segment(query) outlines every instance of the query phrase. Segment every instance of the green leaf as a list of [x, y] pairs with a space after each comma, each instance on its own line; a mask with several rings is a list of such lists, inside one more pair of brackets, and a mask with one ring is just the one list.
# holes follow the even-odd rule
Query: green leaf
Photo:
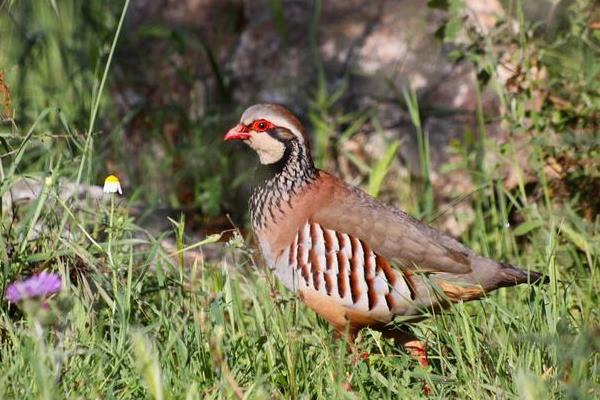
[[440, 9], [446, 11], [448, 10], [449, 6], [449, 1], [447, 0], [430, 0], [426, 3], [428, 7], [434, 9]]
[[583, 235], [577, 232], [567, 225], [562, 226], [562, 232], [564, 232], [565, 236], [578, 248], [582, 251], [586, 253], [592, 253], [592, 247]]
[[390, 166], [400, 146], [400, 141], [395, 141], [387, 150], [383, 157], [374, 165], [369, 176], [368, 192], [372, 197], [377, 197], [381, 187], [382, 182], [387, 173]]
[[516, 236], [522, 236], [528, 233], [533, 230], [543, 226], [544, 222], [540, 220], [531, 220], [533, 221], [528, 221], [521, 224], [515, 229], [514, 228], [513, 234]]

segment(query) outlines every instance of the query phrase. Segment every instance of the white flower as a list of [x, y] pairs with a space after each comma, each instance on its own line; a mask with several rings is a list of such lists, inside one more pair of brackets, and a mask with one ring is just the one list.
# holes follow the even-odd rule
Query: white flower
[[122, 196], [122, 191], [119, 179], [114, 175], [109, 175], [105, 180], [103, 189], [104, 193], [118, 193]]

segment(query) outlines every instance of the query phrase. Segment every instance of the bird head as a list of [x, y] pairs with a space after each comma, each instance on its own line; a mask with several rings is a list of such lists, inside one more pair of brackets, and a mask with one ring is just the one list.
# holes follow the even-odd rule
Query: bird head
[[296, 116], [284, 107], [276, 104], [258, 104], [252, 106], [245, 110], [240, 119], [240, 123], [228, 131], [223, 140], [241, 140], [256, 151], [262, 164], [272, 164], [278, 162], [284, 157], [286, 149], [293, 141], [297, 141], [301, 146], [307, 146], [307, 142], [303, 126]]

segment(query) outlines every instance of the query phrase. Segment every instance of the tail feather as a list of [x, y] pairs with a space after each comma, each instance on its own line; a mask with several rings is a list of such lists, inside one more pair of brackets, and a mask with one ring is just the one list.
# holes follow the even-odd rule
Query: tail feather
[[527, 271], [516, 267], [507, 263], [500, 263], [500, 273], [501, 279], [498, 283], [498, 287], [507, 287], [525, 283], [540, 285], [549, 283], [549, 277], [541, 273], [534, 271]]
[[536, 271], [527, 271], [519, 268], [507, 263], [501, 263], [485, 257], [476, 256], [471, 261], [472, 271], [467, 274], [458, 275], [454, 274], [444, 273], [437, 274], [432, 276], [438, 286], [448, 297], [452, 301], [467, 301], [477, 299], [485, 294], [502, 287], [509, 287], [521, 284], [536, 284], [536, 285], [549, 283], [548, 277]]
[[[451, 299], [471, 300], [480, 297], [484, 294], [495, 290], [502, 287], [509, 287], [521, 284], [536, 284], [536, 285], [549, 283], [549, 278], [541, 273], [534, 271], [527, 271], [507, 263], [498, 262], [491, 259], [479, 256], [476, 256], [471, 259], [471, 265], [472, 269], [470, 273], [460, 275], [445, 273], [441, 273], [434, 276], [435, 281]], [[475, 290], [476, 286], [480, 289]]]

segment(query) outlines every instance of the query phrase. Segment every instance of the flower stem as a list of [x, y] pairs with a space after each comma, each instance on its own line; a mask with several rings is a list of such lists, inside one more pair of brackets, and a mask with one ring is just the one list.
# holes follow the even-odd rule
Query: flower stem
[[[107, 247], [108, 258], [112, 273], [113, 296], [116, 301], [116, 296], [118, 291], [117, 284], [117, 267], [114, 261], [112, 247], [114, 228], [114, 222], [115, 194], [111, 194], [110, 207], [109, 221], [108, 242], [108, 249]], [[115, 311], [113, 308], [113, 312]]]

